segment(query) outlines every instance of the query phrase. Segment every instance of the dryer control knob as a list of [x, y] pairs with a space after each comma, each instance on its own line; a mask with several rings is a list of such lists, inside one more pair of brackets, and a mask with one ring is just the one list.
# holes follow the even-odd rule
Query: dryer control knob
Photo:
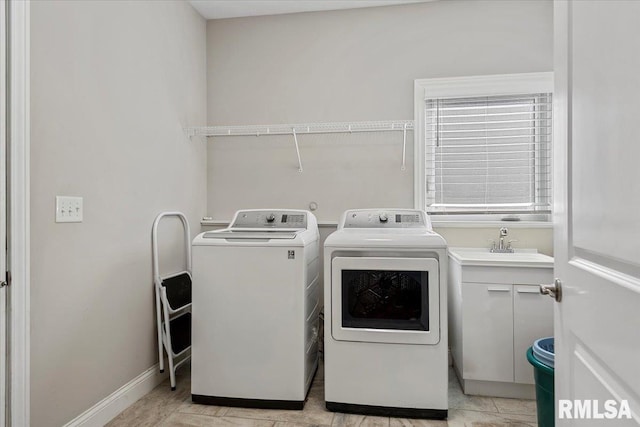
[[385, 223], [388, 221], [388, 215], [385, 213], [383, 213], [379, 215], [379, 218], [380, 222]]
[[267, 222], [274, 222], [275, 218], [275, 216], [272, 212], [270, 215], [269, 213], [266, 217]]

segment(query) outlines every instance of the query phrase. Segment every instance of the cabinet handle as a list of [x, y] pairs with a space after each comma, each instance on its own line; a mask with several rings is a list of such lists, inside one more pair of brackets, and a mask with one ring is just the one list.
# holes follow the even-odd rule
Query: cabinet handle
[[510, 292], [510, 289], [506, 288], [495, 288], [489, 287], [488, 290], [490, 292]]
[[520, 293], [534, 294], [538, 294], [540, 293], [539, 289], [535, 288], [531, 289], [531, 288], [527, 289], [518, 289], [517, 292]]

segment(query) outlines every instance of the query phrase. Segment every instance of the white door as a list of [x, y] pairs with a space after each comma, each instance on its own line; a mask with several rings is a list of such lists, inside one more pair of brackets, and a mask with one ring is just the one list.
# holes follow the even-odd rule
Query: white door
[[[556, 1], [554, 14], [555, 26], [555, 166], [555, 273], [562, 283], [562, 301], [555, 304], [555, 326], [556, 348], [555, 376], [557, 425], [640, 426], [640, 1]], [[567, 419], [558, 399], [597, 399], [602, 413], [604, 400], [627, 401], [632, 413], [632, 419], [600, 420]]]
[[[0, 153], [0, 427], [4, 427], [7, 414], [6, 408], [7, 398], [6, 388], [7, 368], [7, 291], [6, 282], [7, 260], [7, 164], [7, 145], [6, 141], [8, 117], [7, 107], [8, 103], [7, 92], [7, 75], [8, 63], [7, 59], [8, 45], [7, 35], [4, 25], [0, 35]], [[1, 2], [0, 7], [0, 22], [7, 23], [8, 2]]]

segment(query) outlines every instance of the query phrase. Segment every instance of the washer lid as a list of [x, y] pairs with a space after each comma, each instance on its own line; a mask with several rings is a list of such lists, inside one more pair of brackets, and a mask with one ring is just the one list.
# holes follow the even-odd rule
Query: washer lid
[[250, 230], [233, 230], [225, 229], [225, 230], [205, 232], [202, 237], [205, 239], [247, 239], [254, 240], [258, 239], [260, 240], [283, 239], [293, 239], [303, 230], [294, 230], [296, 231], [289, 230], [285, 231], [277, 230], [262, 231]]

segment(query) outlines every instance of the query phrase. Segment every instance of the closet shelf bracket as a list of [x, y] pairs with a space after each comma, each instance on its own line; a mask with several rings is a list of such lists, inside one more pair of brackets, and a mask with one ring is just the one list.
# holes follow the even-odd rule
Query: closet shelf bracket
[[297, 136], [295, 128], [292, 128], [292, 132], [294, 140], [297, 155], [298, 163], [298, 170], [299, 172], [303, 172], [303, 168], [301, 160]]
[[406, 167], [406, 148], [407, 128], [407, 123], [404, 123], [403, 130], [403, 135], [402, 156], [402, 163], [401, 170], [405, 171]]

